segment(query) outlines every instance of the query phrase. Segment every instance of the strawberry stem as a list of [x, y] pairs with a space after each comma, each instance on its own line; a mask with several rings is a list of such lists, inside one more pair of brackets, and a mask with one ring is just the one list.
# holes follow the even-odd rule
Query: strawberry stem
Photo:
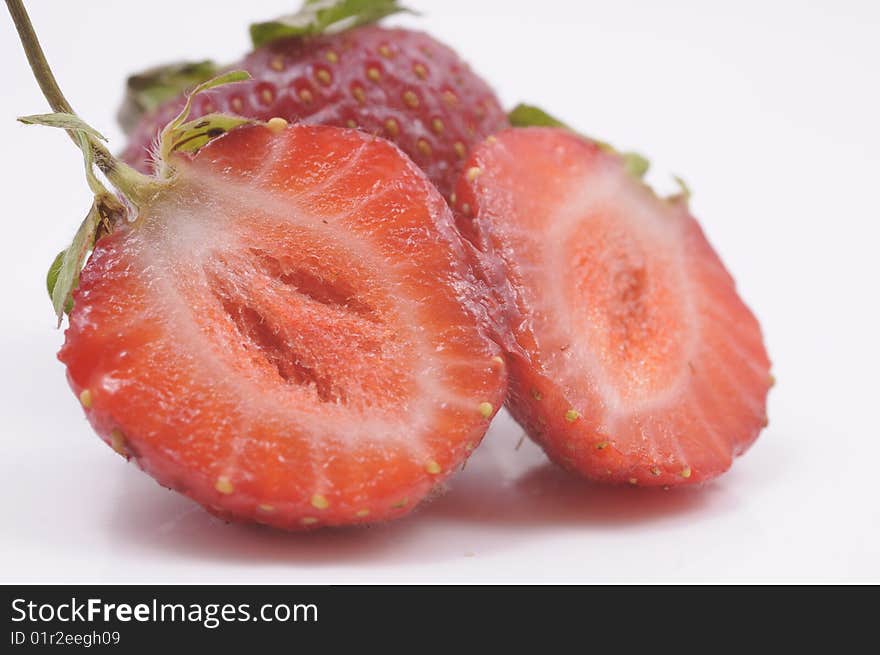
[[55, 112], [74, 114], [73, 109], [62, 93], [47, 61], [25, 8], [20, 0], [7, 0], [7, 6], [14, 22], [25, 51], [29, 63], [36, 79], [45, 97]]
[[[15, 25], [30, 66], [44, 96], [55, 113], [76, 115], [73, 109], [62, 92], [52, 72], [26, 10], [21, 0], [6, 0], [7, 7]], [[95, 164], [113, 184], [119, 190], [135, 205], [139, 205], [147, 196], [151, 195], [156, 185], [156, 181], [138, 172], [113, 156], [99, 140], [88, 134], [85, 136]], [[76, 144], [80, 145], [82, 133], [68, 128], [67, 133]]]

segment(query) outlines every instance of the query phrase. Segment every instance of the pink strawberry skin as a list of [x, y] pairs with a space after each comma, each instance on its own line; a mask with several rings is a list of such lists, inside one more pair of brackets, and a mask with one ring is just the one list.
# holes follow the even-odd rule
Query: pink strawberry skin
[[[509, 124], [494, 92], [449, 48], [422, 32], [366, 26], [335, 35], [277, 41], [255, 50], [230, 68], [249, 71], [253, 80], [204, 92], [195, 100], [191, 119], [213, 112], [231, 113], [262, 120], [278, 116], [290, 121], [358, 128], [394, 141], [427, 175], [447, 199], [472, 146]], [[151, 167], [150, 153], [159, 130], [180, 111], [184, 98], [177, 98], [145, 117], [132, 133], [122, 159], [147, 173]]]

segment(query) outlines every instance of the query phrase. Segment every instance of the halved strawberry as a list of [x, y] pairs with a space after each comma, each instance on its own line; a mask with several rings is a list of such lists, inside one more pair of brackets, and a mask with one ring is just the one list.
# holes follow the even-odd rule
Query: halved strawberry
[[117, 451], [132, 459], [164, 485], [184, 493], [222, 517], [293, 529], [377, 521], [405, 514], [471, 453], [503, 399], [506, 373], [497, 348], [484, 334], [474, 280], [448, 206], [421, 171], [391, 143], [354, 130], [301, 126], [282, 129], [284, 122], [237, 128], [193, 155], [173, 155], [174, 176], [140, 206], [138, 218], [99, 240], [81, 276], [60, 358], [94, 428]]
[[[192, 118], [218, 111], [260, 120], [278, 117], [294, 122], [357, 128], [393, 141], [421, 167], [444, 196], [448, 196], [472, 146], [509, 123], [493, 91], [453, 50], [423, 32], [367, 25], [338, 33], [320, 34], [321, 22], [303, 30], [313, 11], [307, 3], [296, 20], [265, 23], [254, 29], [256, 49], [231, 67], [248, 71], [254, 79], [232, 87], [220, 87], [202, 94], [192, 107]], [[214, 75], [217, 69], [205, 62], [189, 66], [176, 65], [130, 78], [128, 99], [120, 118], [132, 133], [122, 158], [144, 172], [150, 170], [152, 146], [160, 129], [179, 112], [185, 100], [183, 90], [194, 81]], [[373, 19], [392, 2], [335, 3], [349, 6], [353, 18]]]
[[487, 257], [497, 257], [515, 301], [507, 310], [515, 343], [508, 355], [511, 389], [508, 405], [514, 416], [555, 461], [595, 479], [646, 485], [673, 485], [703, 481], [722, 473], [754, 440], [766, 422], [766, 396], [771, 383], [770, 366], [756, 319], [738, 296], [733, 281], [692, 216], [683, 197], [662, 199], [626, 169], [625, 159], [602, 146], [561, 129], [531, 128], [506, 130], [477, 148], [457, 189], [460, 225]]

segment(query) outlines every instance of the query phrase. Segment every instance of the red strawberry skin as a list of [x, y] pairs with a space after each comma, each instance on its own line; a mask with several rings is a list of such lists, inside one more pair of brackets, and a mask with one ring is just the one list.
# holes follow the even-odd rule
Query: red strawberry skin
[[735, 285], [682, 198], [662, 199], [625, 171], [623, 158], [563, 129], [530, 128], [506, 130], [477, 147], [457, 188], [459, 221], [463, 232], [483, 253], [493, 280], [502, 279], [493, 269], [503, 269], [507, 279], [495, 285], [514, 300], [506, 305], [513, 341], [507, 356], [510, 372], [509, 410], [554, 461], [595, 480], [651, 486], [694, 484], [717, 476], [750, 446], [766, 423], [766, 397], [771, 383], [770, 364], [756, 319], [737, 294]]
[[[335, 35], [275, 41], [252, 52], [231, 68], [249, 71], [253, 80], [204, 92], [195, 100], [192, 119], [211, 112], [224, 112], [261, 120], [278, 116], [289, 121], [357, 128], [393, 141], [422, 168], [443, 195], [447, 196], [472, 146], [509, 123], [493, 91], [452, 50], [422, 32], [366, 26]], [[180, 97], [146, 116], [133, 132], [122, 159], [147, 172], [153, 143], [160, 129], [178, 113], [184, 101]]]
[[175, 180], [133, 222], [99, 241], [81, 277], [60, 358], [94, 428], [104, 440], [163, 484], [186, 494], [220, 517], [296, 530], [379, 521], [404, 515], [463, 462], [480, 440], [504, 396], [506, 371], [497, 346], [486, 337], [474, 280], [448, 206], [420, 170], [392, 144], [357, 131], [317, 126], [293, 126], [280, 132], [255, 126], [240, 128], [209, 144], [193, 158], [177, 155]]

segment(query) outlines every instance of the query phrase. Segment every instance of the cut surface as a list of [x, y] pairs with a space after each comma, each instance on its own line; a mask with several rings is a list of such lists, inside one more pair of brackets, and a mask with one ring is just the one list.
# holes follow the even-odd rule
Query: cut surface
[[87, 414], [101, 435], [164, 484], [184, 492], [222, 516], [294, 528], [373, 521], [404, 514], [468, 455], [488, 426], [484, 402], [495, 411], [503, 400], [505, 377], [496, 346], [483, 334], [482, 309], [449, 210], [424, 175], [392, 145], [352, 130], [296, 126], [277, 134], [264, 127], [240, 128], [207, 146], [193, 160], [178, 158], [176, 181], [143, 211], [137, 222], [100, 241], [83, 273], [61, 355], [76, 393], [88, 392]]
[[737, 294], [735, 285], [681, 199], [662, 199], [625, 171], [622, 159], [591, 142], [559, 129], [533, 128], [504, 131], [478, 148], [458, 186], [460, 224], [463, 232], [507, 273], [507, 295], [515, 299], [506, 311], [515, 341], [507, 357], [511, 368], [510, 410], [556, 461], [596, 479], [637, 484], [666, 485], [699, 482], [721, 473], [754, 441], [766, 421], [766, 397], [770, 384], [769, 363], [758, 323]]

